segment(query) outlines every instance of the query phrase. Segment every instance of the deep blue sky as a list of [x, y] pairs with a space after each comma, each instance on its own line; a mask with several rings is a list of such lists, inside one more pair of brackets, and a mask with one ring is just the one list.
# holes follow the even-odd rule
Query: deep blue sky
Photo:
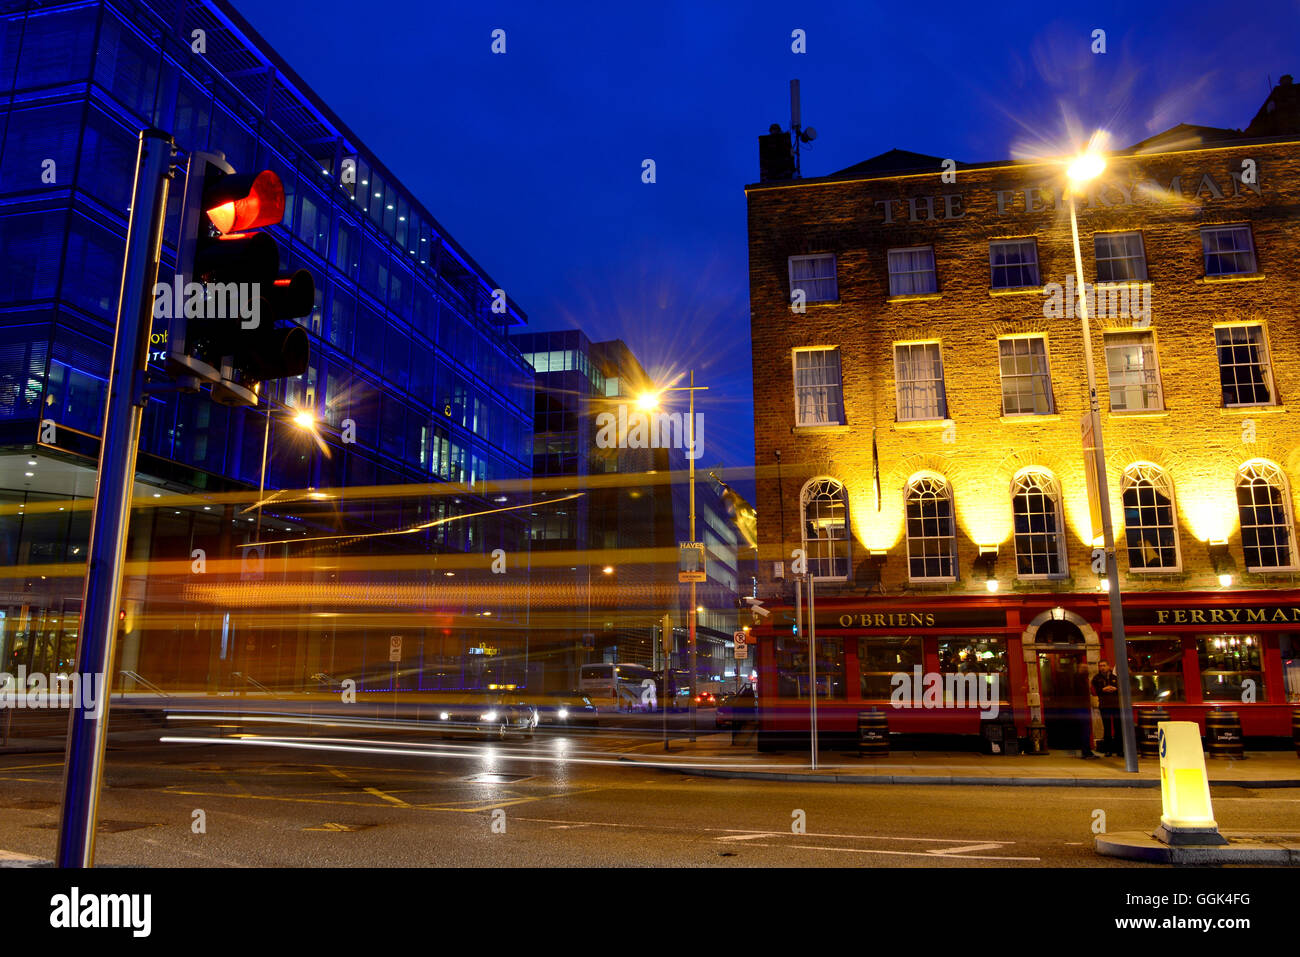
[[[1180, 122], [1244, 128], [1282, 72], [1300, 74], [1300, 2], [1053, 3], [802, 3], [751, 2], [445, 3], [438, 0], [235, 0], [239, 10], [526, 311], [535, 330], [580, 326], [594, 339], [622, 337], [654, 375], [666, 376], [694, 367], [706, 393], [703, 465], [753, 465], [744, 185], [757, 179], [757, 138], [774, 121], [788, 126], [788, 80], [801, 78], [804, 122], [819, 133], [802, 162], [805, 176], [825, 175], [894, 147], [969, 161], [1002, 159], [1066, 141], [1067, 119], [1083, 130], [1106, 126], [1124, 146]], [[492, 55], [490, 33], [498, 27], [507, 32], [507, 53]], [[791, 53], [791, 30], [806, 30], [807, 54]], [[1091, 54], [1091, 32], [1106, 29], [1107, 53]], [[657, 162], [657, 183], [640, 181], [645, 157]]]

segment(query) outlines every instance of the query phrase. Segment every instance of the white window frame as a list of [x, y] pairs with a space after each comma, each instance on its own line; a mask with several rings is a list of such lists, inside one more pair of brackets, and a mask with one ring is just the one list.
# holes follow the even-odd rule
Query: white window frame
[[[792, 377], [794, 393], [794, 407], [795, 426], [801, 428], [843, 425], [846, 421], [844, 406], [842, 356], [839, 346], [809, 346], [792, 349]], [[818, 352], [833, 353], [835, 357], [837, 380], [834, 384], [826, 383], [800, 386], [799, 378], [799, 369], [798, 358], [801, 353], [805, 354]], [[802, 416], [801, 389], [808, 390], [820, 389], [827, 393], [828, 399], [832, 391], [838, 398], [837, 405], [838, 417], [833, 419], [828, 417], [836, 408], [827, 407], [828, 418], [824, 421], [805, 421]]]
[[[998, 361], [1002, 413], [1003, 417], [1018, 417], [1052, 415], [1056, 413], [1056, 408], [1051, 373], [1050, 354], [1048, 350], [1046, 334], [1027, 334], [1023, 335], [1002, 336], [998, 340]], [[1040, 377], [1046, 382], [1046, 391], [1048, 406], [1047, 411], [1008, 411], [1005, 383], [1008, 378], [1022, 379]], [[1032, 372], [1028, 374], [1013, 373], [1009, 376], [1003, 371], [1002, 354], [1003, 343], [1035, 339], [1042, 343], [1042, 354], [1044, 370], [1041, 374]], [[1027, 354], [1032, 358], [1034, 354], [1032, 350]]]
[[[1094, 265], [1098, 284], [1122, 284], [1148, 281], [1147, 258], [1146, 260], [1144, 239], [1141, 230], [1124, 230], [1094, 233]], [[1119, 256], [1111, 255], [1102, 256], [1098, 245], [1104, 238], [1108, 240], [1121, 237], [1136, 237], [1139, 251], [1138, 256], [1128, 255]], [[1102, 279], [1102, 263], [1131, 263], [1136, 261], [1140, 262], [1140, 275]]]
[[[1220, 350], [1226, 347], [1244, 345], [1257, 347], [1257, 363], [1262, 369], [1262, 377], [1267, 387], [1269, 395], [1267, 402], [1228, 402], [1224, 399], [1224, 408], [1244, 408], [1274, 406], [1278, 401], [1276, 386], [1272, 373], [1271, 350], [1265, 325], [1261, 322], [1245, 322], [1216, 325], [1214, 329], [1216, 362], [1219, 372], [1221, 400], [1223, 396], [1223, 374], [1225, 368]], [[1257, 328], [1259, 332], [1259, 341], [1255, 343], [1220, 342], [1219, 337], [1221, 331]], [[1254, 364], [1229, 363], [1229, 368], [1247, 368]], [[1234, 388], [1237, 381], [1234, 376]]]
[[[935, 295], [939, 293], [937, 277], [937, 265], [933, 244], [924, 244], [907, 247], [895, 247], [887, 250], [886, 259], [889, 276], [890, 297], [901, 297]], [[893, 260], [895, 253], [913, 253], [922, 250], [929, 252], [929, 270], [895, 270]], [[921, 276], [927, 274], [931, 277], [930, 288], [922, 290], [898, 291], [895, 287], [895, 278]]]
[[[990, 288], [996, 290], [1037, 288], [1042, 286], [1036, 236], [989, 240]], [[1032, 251], [1032, 260], [1019, 262], [1014, 264], [1008, 263], [997, 264], [994, 260], [994, 252], [997, 247], [1009, 247], [1011, 246], [1028, 246]], [[1000, 270], [1023, 269], [1032, 265], [1034, 276], [1034, 282], [1026, 284], [998, 284], [997, 279]]]
[[[788, 256], [788, 275], [792, 300], [795, 289], [803, 289], [806, 303], [839, 302], [838, 289], [837, 264], [836, 257], [833, 252]], [[795, 262], [812, 262], [829, 260], [830, 272], [828, 277], [819, 273], [813, 277], [795, 279]], [[832, 295], [825, 297], [814, 295], [814, 288], [808, 288], [814, 284], [830, 282]]]
[[[1123, 472], [1121, 478], [1121, 513], [1124, 517], [1124, 547], [1130, 573], [1139, 574], [1165, 574], [1182, 572], [1180, 536], [1178, 529], [1178, 510], [1172, 481], [1167, 471], [1154, 463], [1143, 461], [1130, 464]], [[1129, 554], [1132, 548], [1129, 540], [1128, 507], [1124, 499], [1130, 490], [1140, 482], [1148, 483], [1169, 501], [1171, 526], [1139, 524], [1133, 527], [1141, 531], [1153, 530], [1157, 532], [1166, 527], [1172, 528], [1173, 538], [1174, 564], [1167, 566], [1134, 565]], [[1143, 508], [1139, 503], [1139, 515]]]
[[[910, 478], [904, 490], [904, 529], [907, 540], [909, 580], [913, 582], [953, 582], [957, 581], [958, 563], [955, 512], [951, 485], [941, 474], [926, 471], [917, 473]], [[943, 555], [929, 555], [925, 547], [927, 543], [934, 543], [939, 546], [946, 544], [950, 574], [934, 576], [913, 574], [912, 561], [918, 560], [924, 563], [928, 558], [943, 559]], [[941, 529], [934, 535], [925, 534], [925, 521], [944, 522], [937, 516], [929, 518], [924, 514], [924, 502], [942, 500], [948, 503], [947, 534]], [[910, 508], [914, 497], [920, 500], [922, 511], [920, 518], [922, 525], [921, 535], [912, 535]]]
[[[1106, 361], [1107, 386], [1111, 412], [1123, 413], [1163, 411], [1164, 403], [1157, 344], [1154, 332], [1150, 330], [1126, 330], [1105, 333], [1104, 338], [1104, 353]], [[1145, 404], [1139, 407], [1116, 407], [1115, 402], [1116, 383], [1111, 366], [1111, 353], [1133, 348], [1136, 344], [1143, 358], [1143, 366], [1136, 370], [1127, 368], [1119, 374], [1127, 376], [1138, 375], [1149, 381], [1139, 381], [1135, 384], [1122, 384], [1118, 387], [1126, 395], [1134, 389], [1140, 390], [1145, 397], [1150, 389], [1154, 390], [1154, 404]]]
[[[1061, 489], [1055, 475], [1047, 469], [1033, 466], [1019, 470], [1013, 479], [1011, 490], [1012, 500], [1012, 535], [1014, 551], [1016, 577], [1021, 580], [1056, 580], [1069, 578], [1068, 555]], [[1031, 479], [1053, 503], [1055, 532], [1028, 532], [1023, 534], [1032, 536], [1055, 535], [1058, 569], [1057, 573], [1020, 573], [1020, 536], [1015, 527], [1015, 500], [1030, 483]], [[1028, 555], [1031, 559], [1036, 553], [1031, 551]], [[1040, 553], [1050, 556], [1051, 552]]]
[[[1220, 277], [1257, 274], [1259, 270], [1257, 253], [1253, 240], [1253, 231], [1249, 223], [1237, 223], [1235, 224], [1217, 224], [1213, 226], [1201, 226], [1200, 231], [1202, 240], [1203, 266], [1206, 277]], [[1211, 256], [1223, 256], [1236, 257], [1246, 253], [1249, 254], [1251, 268], [1247, 270], [1237, 270], [1217, 272], [1211, 272], [1209, 268]], [[1243, 249], [1223, 250], [1211, 250], [1209, 241], [1211, 236], [1215, 234], [1243, 233], [1247, 240], [1247, 247]]]
[[[810, 479], [801, 490], [799, 513], [801, 539], [810, 577], [817, 581], [847, 581], [852, 567], [852, 539], [849, 507], [846, 488], [844, 483], [832, 477], [823, 475]], [[836, 489], [842, 505], [842, 537], [836, 538], [828, 537], [810, 540], [807, 533], [809, 522], [809, 505], [815, 506], [826, 496], [834, 496]], [[817, 574], [823, 563], [830, 563], [831, 570], [835, 569], [838, 560], [832, 543], [844, 541], [843, 574]], [[822, 524], [820, 514], [814, 514], [814, 523], [820, 528]]]
[[[894, 363], [897, 421], [942, 421], [948, 418], [945, 377], [941, 344], [939, 340], [917, 340], [894, 343]], [[904, 386], [920, 382], [937, 383], [936, 398], [937, 405], [933, 414], [905, 415]], [[913, 355], [913, 351], [919, 349], [927, 353], [932, 346], [937, 363], [938, 377], [922, 379], [918, 377], [904, 378], [903, 368], [915, 373], [918, 364]], [[900, 365], [900, 350], [907, 352], [907, 357]], [[928, 357], [922, 362], [929, 365]]]
[[[1298, 569], [1295, 523], [1289, 485], [1284, 472], [1276, 463], [1266, 459], [1257, 458], [1246, 461], [1238, 470], [1234, 484], [1234, 495], [1237, 499], [1238, 517], [1241, 527], [1243, 559], [1248, 572], [1265, 573], [1294, 571]], [[1277, 489], [1280, 498], [1285, 520], [1284, 526], [1274, 524], [1250, 526], [1257, 528], [1286, 528], [1288, 536], [1289, 563], [1285, 565], [1271, 566], [1250, 565], [1245, 540], [1246, 524], [1242, 518], [1239, 492], [1244, 483], [1251, 486], [1264, 485]], [[1252, 493], [1252, 507], [1256, 507]]]

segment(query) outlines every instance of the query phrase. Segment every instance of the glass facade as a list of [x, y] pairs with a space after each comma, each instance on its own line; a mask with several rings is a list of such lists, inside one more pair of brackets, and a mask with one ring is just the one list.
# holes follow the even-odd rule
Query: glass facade
[[[491, 310], [496, 284], [226, 4], [115, 0], [92, 3], [0, 5], [0, 342], [0, 552], [14, 565], [83, 561], [139, 129], [155, 125], [175, 135], [180, 169], [193, 150], [220, 150], [238, 171], [275, 170], [286, 185], [286, 216], [271, 230], [286, 270], [306, 268], [316, 280], [316, 308], [300, 322], [311, 336], [311, 366], [301, 377], [270, 384], [258, 408], [223, 408], [205, 393], [155, 396], [144, 412], [137, 495], [257, 489], [264, 470], [267, 489], [317, 488], [338, 504], [324, 510], [267, 507], [262, 526], [230, 503], [136, 510], [134, 557], [148, 559], [231, 554], [261, 531], [267, 557], [300, 555], [291, 541], [347, 531], [368, 535], [340, 546], [350, 554], [483, 553], [497, 547], [526, 556], [525, 519], [489, 505], [484, 484], [527, 478], [532, 465], [532, 371], [508, 338], [508, 328], [527, 319], [512, 301], [503, 316]], [[195, 628], [222, 635], [212, 661], [181, 663], [165, 637], [135, 651], [159, 673], [177, 670], [211, 686], [218, 671], [261, 674], [263, 683], [302, 684], [315, 669], [366, 672], [381, 643], [386, 666], [389, 632], [352, 631], [344, 650], [333, 635], [304, 654], [305, 634], [231, 640], [227, 609], [213, 606]], [[82, 581], [35, 576], [26, 584], [10, 580], [5, 598], [4, 662], [35, 664], [42, 654], [63, 660], [70, 638], [51, 623], [75, 625]], [[447, 623], [428, 655], [445, 681], [476, 683], [484, 666], [465, 652], [477, 639], [465, 622], [485, 600], [461, 591], [435, 603]], [[173, 273], [183, 173], [172, 186], [160, 278]], [[488, 668], [523, 682], [525, 653], [494, 656]], [[287, 420], [284, 409], [311, 410], [320, 424], [315, 442]], [[525, 600], [498, 606], [496, 619], [523, 628]], [[151, 358], [161, 372], [169, 330], [156, 319]], [[364, 494], [371, 486], [423, 488], [427, 494]], [[133, 600], [151, 602], [163, 587], [152, 575]], [[229, 658], [232, 647], [258, 656], [240, 665]], [[406, 645], [423, 655], [424, 629]], [[435, 673], [413, 661], [419, 684]], [[195, 53], [195, 30], [203, 31], [205, 50]], [[402, 529], [400, 547], [383, 536]], [[173, 582], [173, 599], [190, 586]]]

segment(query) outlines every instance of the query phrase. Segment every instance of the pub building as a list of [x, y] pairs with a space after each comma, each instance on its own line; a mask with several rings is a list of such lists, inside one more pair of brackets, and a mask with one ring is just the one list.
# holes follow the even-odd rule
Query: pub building
[[[1091, 701], [1095, 736], [1101, 736], [1095, 700], [1083, 691], [1103, 659], [1115, 663], [1100, 522], [1090, 508], [1081, 423], [1087, 420], [1087, 387], [1063, 157], [968, 164], [896, 149], [826, 177], [797, 178], [787, 132], [760, 136], [760, 182], [747, 187], [761, 600], [768, 614], [753, 625], [762, 748], [809, 728], [808, 591], [814, 591], [818, 729], [824, 739], [855, 733], [858, 712], [876, 707], [903, 733], [979, 734], [982, 721], [1012, 719], [1021, 738], [1044, 720], [1049, 746], [1072, 747], [1068, 729], [1052, 720], [1073, 702]], [[1213, 707], [1236, 711], [1248, 739], [1290, 736], [1291, 709], [1300, 706], [1300, 596], [1294, 484], [1300, 477], [1300, 318], [1300, 89], [1285, 75], [1244, 131], [1182, 125], [1108, 155], [1106, 169], [1075, 199], [1135, 708], [1164, 707], [1173, 718], [1201, 722]]]

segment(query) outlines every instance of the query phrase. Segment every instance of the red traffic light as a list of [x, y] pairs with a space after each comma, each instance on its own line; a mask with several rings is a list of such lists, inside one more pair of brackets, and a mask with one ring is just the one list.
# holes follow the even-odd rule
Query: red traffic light
[[274, 171], [264, 170], [255, 175], [231, 175], [220, 177], [203, 196], [204, 208], [209, 219], [221, 235], [236, 233], [276, 224], [282, 221], [285, 209], [285, 195], [283, 183]]

